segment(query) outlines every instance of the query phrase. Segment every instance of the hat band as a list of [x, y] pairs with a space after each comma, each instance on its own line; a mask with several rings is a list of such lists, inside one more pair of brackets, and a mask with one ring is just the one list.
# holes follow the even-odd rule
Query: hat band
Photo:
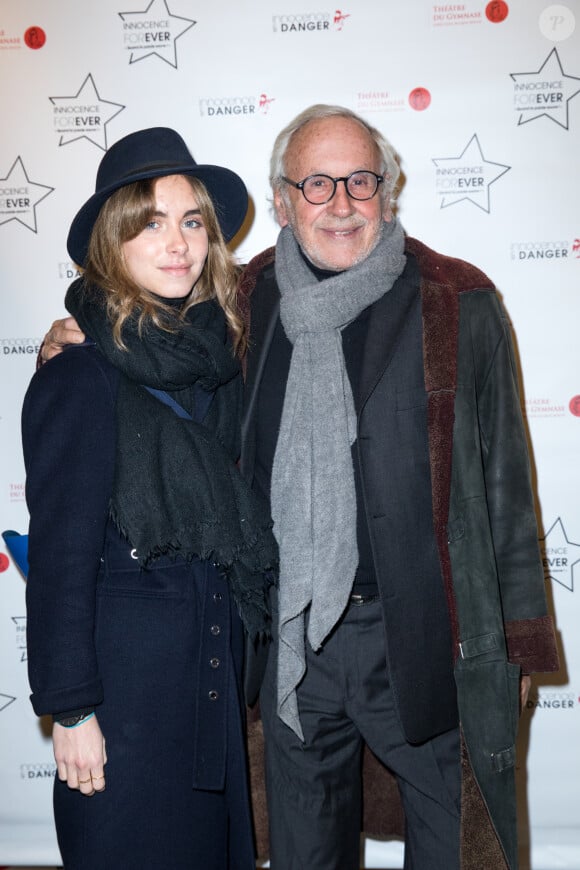
[[167, 163], [161, 162], [159, 163], [153, 163], [142, 166], [137, 171], [134, 167], [128, 172], [118, 177], [121, 178], [126, 178], [148, 173], [169, 170], [176, 170], [180, 169], [182, 171], [186, 168], [195, 169], [196, 164], [186, 164], [186, 165], [179, 163]]

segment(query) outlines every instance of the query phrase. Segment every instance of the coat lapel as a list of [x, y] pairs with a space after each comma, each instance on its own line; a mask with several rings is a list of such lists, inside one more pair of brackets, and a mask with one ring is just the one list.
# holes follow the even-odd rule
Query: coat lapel
[[244, 474], [248, 473], [253, 462], [249, 461], [254, 442], [253, 431], [255, 411], [261, 379], [270, 348], [279, 313], [280, 295], [274, 280], [267, 280], [258, 284], [252, 293], [250, 315], [250, 345], [246, 359], [245, 397], [242, 424], [242, 452], [241, 461]]
[[388, 368], [397, 350], [404, 332], [405, 323], [414, 303], [418, 302], [418, 271], [414, 262], [407, 265], [403, 273], [397, 280], [389, 292], [385, 293], [371, 308], [365, 349], [355, 402], [358, 412], [360, 413], [377, 384]]

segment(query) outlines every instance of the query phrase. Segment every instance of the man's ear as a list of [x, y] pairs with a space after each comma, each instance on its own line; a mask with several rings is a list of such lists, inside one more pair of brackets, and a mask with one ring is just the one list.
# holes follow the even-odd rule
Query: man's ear
[[274, 207], [279, 225], [282, 227], [288, 226], [289, 222], [287, 212], [287, 208], [279, 188], [274, 192], [273, 199]]
[[383, 220], [386, 222], [391, 222], [393, 215], [392, 209], [388, 200], [383, 207]]

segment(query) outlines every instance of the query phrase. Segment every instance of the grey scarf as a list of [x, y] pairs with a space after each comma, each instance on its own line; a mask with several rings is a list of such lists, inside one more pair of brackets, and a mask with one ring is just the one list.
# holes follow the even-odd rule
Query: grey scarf
[[280, 318], [293, 349], [272, 473], [271, 494], [274, 531], [280, 550], [278, 689], [278, 716], [303, 740], [295, 691], [305, 672], [305, 611], [310, 607], [307, 636], [312, 649], [318, 650], [343, 613], [349, 599], [358, 562], [356, 531], [356, 499], [351, 447], [356, 438], [356, 414], [342, 349], [341, 330], [392, 287], [405, 265], [403, 230], [394, 218], [383, 225], [380, 240], [369, 256], [355, 267], [319, 282], [305, 263], [290, 227], [281, 229], [276, 248], [276, 278], [281, 294]]

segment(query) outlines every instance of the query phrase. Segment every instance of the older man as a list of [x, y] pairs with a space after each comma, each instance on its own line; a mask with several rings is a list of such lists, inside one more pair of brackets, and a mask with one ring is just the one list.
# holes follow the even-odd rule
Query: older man
[[551, 619], [547, 613], [525, 441], [508, 326], [491, 281], [471, 264], [439, 255], [404, 234], [391, 209], [399, 171], [392, 149], [380, 133], [346, 108], [314, 105], [291, 122], [277, 138], [270, 167], [274, 204], [281, 229], [277, 245], [256, 257], [244, 272], [239, 293], [251, 326], [242, 468], [255, 487], [270, 495], [281, 556], [281, 576], [274, 602], [273, 643], [255, 650], [247, 685], [259, 686], [265, 736], [271, 859], [273, 870], [354, 870], [358, 868], [361, 807], [361, 753], [364, 742], [397, 779], [406, 819], [405, 866], [408, 870], [517, 868], [514, 775], [518, 705], [528, 694], [531, 672], [556, 670], [558, 663]]
[[260, 697], [265, 736], [272, 867], [278, 870], [353, 870], [359, 866], [360, 766], [362, 741], [396, 776], [406, 817], [406, 869], [435, 870], [517, 867], [514, 768], [519, 694], [526, 698], [530, 672], [558, 668], [552, 624], [547, 612], [523, 429], [507, 321], [490, 280], [472, 265], [437, 254], [404, 234], [392, 211], [392, 198], [399, 171], [391, 148], [378, 131], [345, 108], [315, 105], [294, 119], [277, 138], [270, 167], [274, 204], [281, 230], [276, 247], [257, 256], [246, 269], [241, 290], [249, 310], [252, 340], [247, 363], [247, 413], [244, 428], [243, 472], [270, 497], [282, 562], [274, 634]]

